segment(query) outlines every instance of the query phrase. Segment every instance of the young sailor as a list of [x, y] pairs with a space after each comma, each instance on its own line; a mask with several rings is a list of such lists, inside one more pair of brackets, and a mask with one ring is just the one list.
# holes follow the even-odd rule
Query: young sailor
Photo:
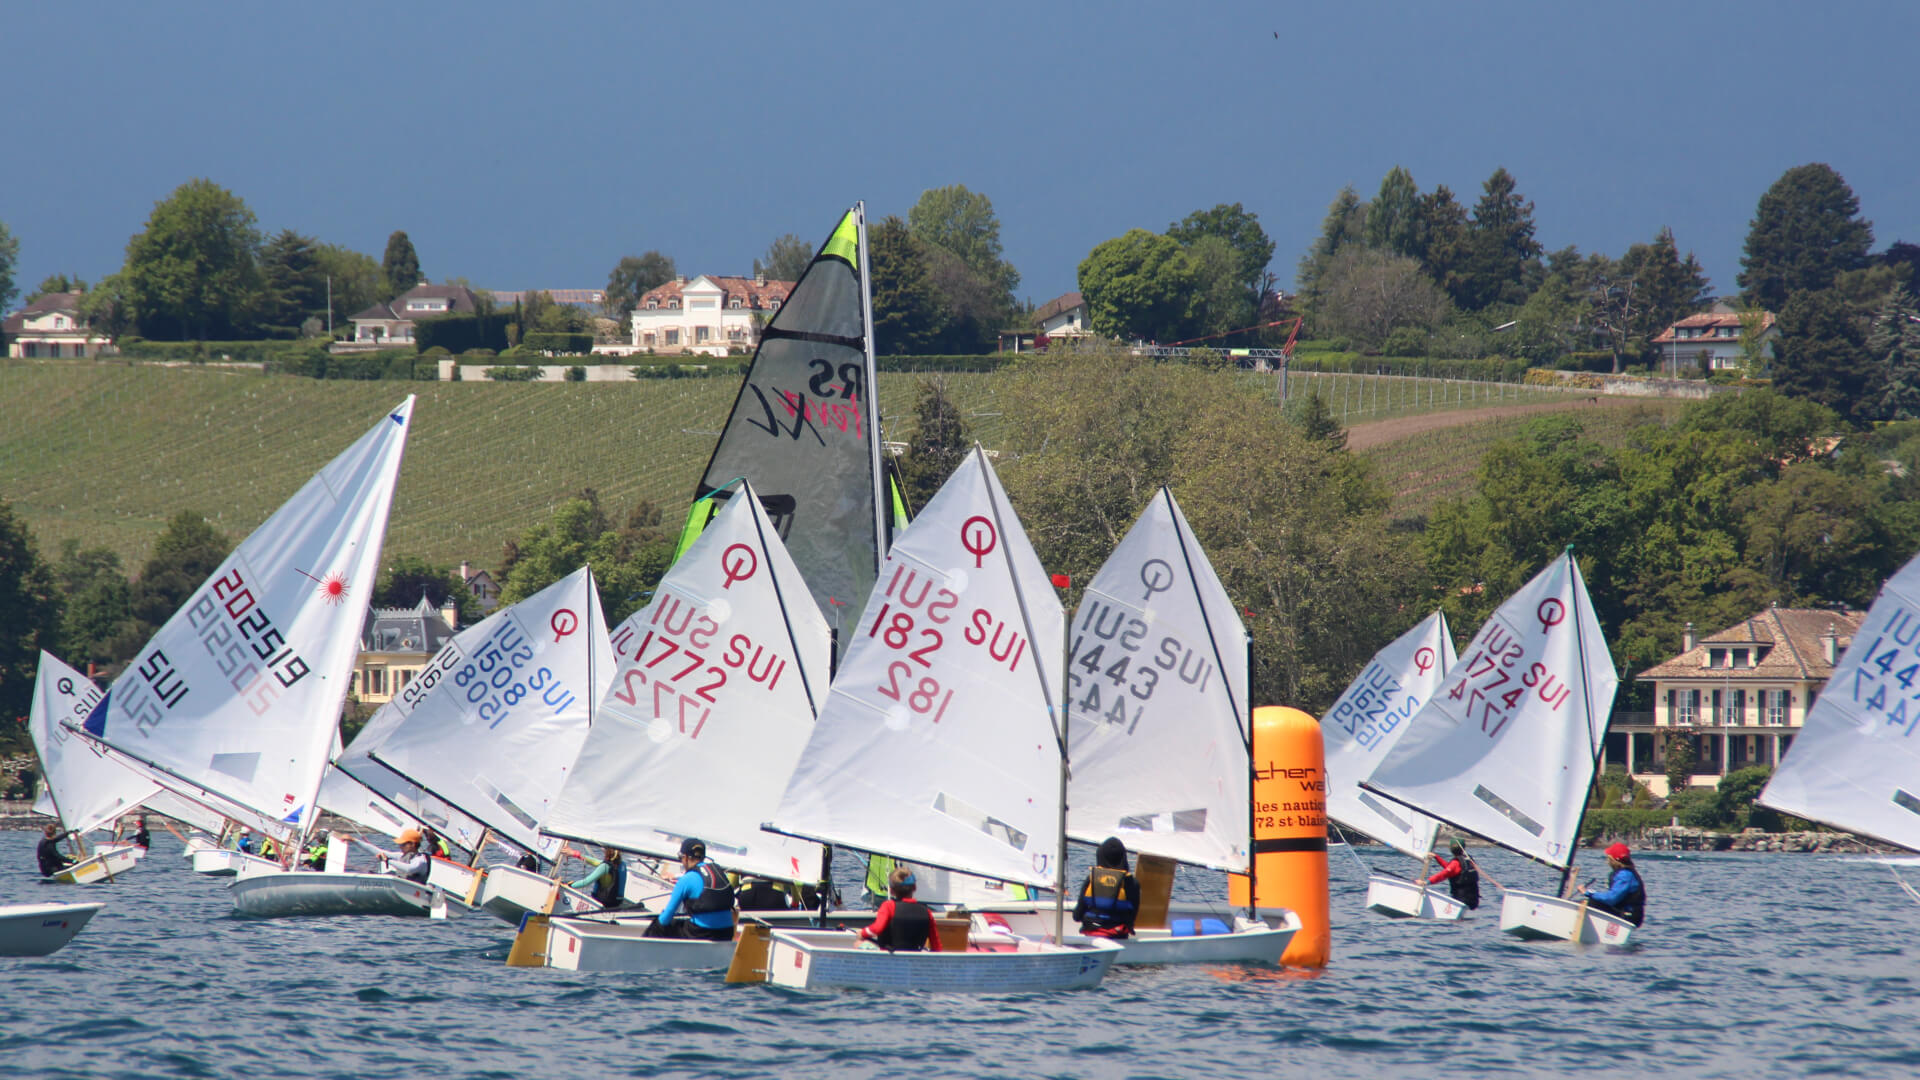
[[914, 899], [916, 884], [914, 873], [903, 867], [896, 867], [889, 876], [889, 898], [881, 904], [872, 923], [856, 933], [861, 940], [874, 942], [889, 951], [942, 951], [933, 914], [930, 908]]
[[1425, 879], [1425, 883], [1431, 885], [1445, 882], [1453, 899], [1462, 903], [1470, 910], [1477, 910], [1480, 903], [1479, 874], [1476, 863], [1465, 854], [1462, 840], [1456, 837], [1449, 842], [1449, 853], [1446, 857], [1435, 853], [1434, 857], [1439, 864], [1440, 870]]
[[136, 817], [136, 830], [133, 836], [133, 843], [144, 851], [150, 849], [150, 834], [148, 828], [146, 815], [142, 814]]
[[1636, 927], [1642, 925], [1645, 915], [1646, 894], [1643, 882], [1632, 860], [1630, 849], [1623, 843], [1616, 842], [1605, 850], [1612, 873], [1610, 884], [1606, 890], [1598, 891], [1589, 890], [1584, 894], [1589, 906], [1624, 918]]
[[1124, 938], [1132, 935], [1141, 897], [1140, 885], [1129, 869], [1128, 852], [1123, 842], [1115, 837], [1107, 837], [1098, 847], [1094, 866], [1090, 871], [1072, 913], [1074, 918], [1080, 921], [1082, 934], [1110, 938]]
[[[734, 889], [726, 874], [707, 857], [704, 841], [690, 837], [683, 840], [679, 851], [684, 873], [676, 884], [660, 914], [644, 933], [645, 937], [687, 938], [721, 941], [732, 941], [734, 930]], [[688, 918], [676, 923], [675, 916], [684, 913]]]
[[250, 827], [242, 826], [239, 830], [234, 843], [234, 849], [244, 853], [251, 854], [255, 851]]
[[415, 882], [424, 884], [429, 880], [431, 865], [428, 857], [421, 849], [422, 835], [419, 829], [410, 827], [402, 831], [397, 838], [400, 845], [400, 853], [381, 852], [379, 856], [383, 871], [393, 873]]
[[43, 839], [38, 843], [37, 856], [40, 872], [43, 877], [50, 877], [73, 864], [74, 860], [63, 853], [58, 848], [59, 841], [72, 833], [62, 832], [57, 824], [48, 823], [43, 830]]
[[585, 877], [570, 883], [571, 889], [588, 890], [602, 911], [616, 910], [626, 906], [625, 891], [627, 868], [621, 851], [613, 847], [603, 847], [603, 857]]
[[324, 870], [329, 847], [330, 839], [328, 835], [322, 834], [314, 837], [310, 842], [302, 858], [302, 865], [311, 870]]

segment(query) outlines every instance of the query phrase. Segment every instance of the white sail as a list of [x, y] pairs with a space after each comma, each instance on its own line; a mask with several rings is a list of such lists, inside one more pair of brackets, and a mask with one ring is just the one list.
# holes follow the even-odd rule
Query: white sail
[[1548, 864], [1564, 868], [1569, 862], [1618, 680], [1579, 570], [1570, 553], [1551, 564], [1492, 614], [1434, 695], [1408, 721], [1408, 730], [1376, 767], [1364, 787]]
[[1913, 735], [1920, 718], [1920, 557], [1916, 557], [1886, 582], [1805, 719], [1804, 725], [1758, 800], [1765, 805], [1796, 816], [1815, 820], [1920, 851], [1920, 744]]
[[85, 723], [86, 730], [114, 750], [151, 767], [171, 788], [266, 832], [291, 839], [308, 825], [359, 646], [414, 403], [411, 396], [326, 466], [232, 552], [209, 579], [144, 647]]
[[400, 722], [369, 750], [371, 758], [517, 845], [554, 857], [560, 844], [539, 832], [580, 750], [600, 687], [614, 662], [591, 569], [583, 568], [455, 636], [399, 695]]
[[61, 723], [81, 724], [104, 695], [91, 678], [41, 650], [29, 720], [29, 733], [41, 762], [46, 795], [52, 811], [67, 827], [84, 835], [134, 809], [160, 789], [152, 781], [131, 771]]
[[460, 848], [475, 849], [483, 837], [487, 827], [376, 760], [371, 753], [404, 719], [418, 695], [409, 696], [405, 687], [401, 694], [380, 707], [344, 749], [336, 754], [318, 795], [321, 807], [388, 836], [395, 836], [409, 827], [429, 826]]
[[1168, 489], [1162, 488], [1089, 584], [1068, 630], [1067, 725], [1072, 771], [1067, 832], [1071, 838], [1093, 844], [1115, 835], [1133, 851], [1226, 871], [1246, 872], [1251, 844], [1247, 638], [1243, 623]]
[[615, 668], [576, 764], [544, 829], [554, 835], [668, 858], [677, 855], [681, 839], [696, 835], [725, 869], [791, 880], [814, 880], [821, 871], [820, 845], [763, 830], [807, 740], [829, 680], [831, 635], [798, 570], [751, 486], [742, 487], [657, 586], [651, 601], [614, 631]]
[[813, 732], [772, 822], [780, 831], [915, 862], [1036, 886], [1053, 886], [1058, 843], [1060, 745], [1052, 717], [1058, 698], [1064, 622], [1060, 603], [983, 452], [976, 448], [890, 550]]
[[179, 821], [189, 826], [211, 834], [219, 834], [226, 826], [226, 818], [211, 810], [163, 788], [142, 802], [143, 809]]
[[1431, 817], [1363, 790], [1359, 785], [1408, 730], [1414, 714], [1433, 697], [1458, 659], [1443, 612], [1437, 611], [1377, 653], [1337, 701], [1328, 709], [1320, 726], [1324, 737], [1328, 816], [1340, 824], [1359, 831], [1413, 857], [1424, 858], [1432, 849], [1438, 822]]

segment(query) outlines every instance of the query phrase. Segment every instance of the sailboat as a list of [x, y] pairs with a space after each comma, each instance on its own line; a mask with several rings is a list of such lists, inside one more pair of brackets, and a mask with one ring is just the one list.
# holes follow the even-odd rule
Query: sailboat
[[62, 719], [80, 723], [102, 697], [102, 692], [87, 676], [44, 651], [40, 652], [28, 729], [43, 770], [44, 790], [53, 815], [65, 829], [72, 831], [78, 859], [46, 880], [64, 884], [81, 884], [112, 880], [134, 869], [145, 852], [130, 844], [103, 845], [91, 851], [86, 847], [85, 834], [114, 821], [156, 792], [159, 787], [96, 750], [61, 724]]
[[[611, 669], [611, 653], [591, 569], [584, 566], [530, 597], [455, 635], [396, 699], [402, 718], [366, 753], [369, 759], [516, 845], [557, 858], [559, 842], [540, 836], [539, 828], [585, 736], [600, 673]], [[236, 905], [251, 913], [267, 914], [299, 901], [307, 914], [325, 903], [325, 883], [310, 873], [243, 876], [235, 883]], [[438, 885], [435, 892], [469, 900], [478, 874]], [[465, 844], [480, 854], [488, 841], [484, 835]], [[437, 858], [433, 868], [443, 873], [455, 867]]]
[[1516, 937], [1624, 945], [1635, 928], [1628, 921], [1564, 897], [1570, 884], [1576, 847], [1618, 680], [1579, 568], [1569, 549], [1493, 612], [1434, 694], [1408, 721], [1408, 729], [1362, 787], [1562, 871], [1558, 896], [1506, 889], [1501, 914], [1501, 930]]
[[[1090, 845], [1115, 836], [1137, 855], [1243, 875], [1250, 871], [1252, 835], [1248, 634], [1169, 489], [1162, 487], [1090, 583], [1068, 632], [1067, 709], [1071, 774], [1067, 831], [1070, 838]], [[1278, 928], [1250, 919], [1165, 918], [1163, 898], [1149, 898], [1116, 963], [1241, 962], [1277, 964], [1301, 924], [1289, 911]], [[975, 924], [999, 925], [1021, 936], [1045, 936], [1051, 912], [1032, 905], [982, 908]], [[1065, 942], [1085, 942], [1085, 936], [1069, 934]]]
[[106, 904], [99, 903], [61, 904], [0, 904], [0, 957], [35, 957], [48, 955], [61, 949], [73, 939]]
[[[676, 858], [683, 838], [699, 837], [716, 863], [729, 872], [795, 882], [816, 880], [821, 868], [821, 846], [763, 830], [813, 727], [817, 703], [825, 696], [831, 666], [829, 630], [751, 485], [741, 480], [740, 498], [731, 499], [660, 583], [647, 606], [633, 614], [612, 636], [618, 667], [544, 831], [549, 835], [665, 859]], [[586, 970], [652, 970], [670, 967], [726, 967], [734, 947], [730, 942], [644, 938], [651, 915], [551, 919], [542, 955], [549, 966]], [[725, 795], [715, 794], [718, 779], [725, 778]]]
[[[983, 451], [975, 449], [888, 553], [823, 708], [769, 827], [799, 837], [1005, 881], [1062, 888], [1065, 856], [1066, 743], [1054, 719], [1059, 714], [1064, 621], [1061, 606]], [[907, 953], [863, 949], [843, 931], [774, 929], [766, 943], [765, 980], [796, 989], [856, 988], [997, 991], [1063, 989], [1097, 985], [1121, 949], [1101, 940], [1082, 948], [1024, 939], [955, 951]]]
[[[1434, 696], [1457, 659], [1444, 613], [1437, 611], [1381, 650], [1326, 713], [1322, 724], [1328, 780], [1327, 815], [1338, 824], [1365, 834], [1425, 864], [1433, 847], [1438, 821], [1406, 806], [1390, 805], [1359, 785], [1409, 729], [1415, 712]], [[1371, 870], [1366, 899], [1367, 909], [1393, 918], [1459, 919], [1468, 909], [1445, 890]]]
[[1920, 693], [1916, 693], [1915, 676], [1920, 670], [1920, 557], [1914, 558], [1884, 584], [1847, 649], [1806, 716], [1803, 727], [1758, 799], [1762, 805], [1920, 852], [1920, 752], [1911, 736], [1920, 720]]
[[[735, 478], [749, 479], [827, 623], [843, 639], [853, 628], [841, 626], [842, 613], [870, 590], [895, 524], [881, 457], [864, 202], [846, 211], [765, 329], [699, 485], [680, 548], [682, 553], [732, 493]], [[837, 640], [835, 656], [845, 650]]]
[[290, 854], [317, 817], [315, 799], [337, 732], [337, 720], [357, 654], [414, 404], [412, 395], [327, 465], [230, 553], [215, 572], [146, 644], [79, 728], [114, 757], [179, 795], [270, 838]]

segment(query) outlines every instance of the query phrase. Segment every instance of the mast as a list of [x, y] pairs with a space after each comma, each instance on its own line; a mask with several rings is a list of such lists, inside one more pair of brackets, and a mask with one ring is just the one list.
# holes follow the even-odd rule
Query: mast
[[[1247, 720], [1245, 739], [1249, 797], [1247, 801], [1247, 839], [1249, 920], [1258, 921], [1257, 864], [1257, 853], [1255, 849], [1255, 840], [1257, 820], [1256, 801], [1253, 795], [1257, 778], [1253, 752], [1253, 738], [1251, 692], [1245, 705]], [[1245, 632], [1244, 638], [1247, 660], [1248, 683], [1251, 690], [1254, 659], [1252, 636], [1250, 632]]]
[[875, 552], [872, 568], [876, 578], [888, 547], [886, 477], [881, 466], [881, 434], [877, 390], [877, 368], [871, 298], [871, 267], [863, 199], [854, 205], [857, 234], [857, 252], [862, 304], [862, 334], [865, 369], [865, 402], [861, 403], [866, 415], [869, 448]]
[[[1568, 862], [1562, 874], [1558, 895], [1565, 898], [1575, 870], [1575, 854], [1591, 798], [1593, 783], [1599, 772], [1600, 762], [1604, 754], [1604, 736], [1600, 739], [1593, 739], [1593, 714], [1584, 643], [1578, 607], [1585, 588], [1572, 589], [1574, 609], [1572, 616], [1581, 671], [1581, 689], [1590, 740], [1596, 744], [1593, 769], [1571, 839]], [[1578, 574], [1577, 564], [1573, 559], [1573, 544], [1568, 544], [1563, 552], [1573, 573]]]

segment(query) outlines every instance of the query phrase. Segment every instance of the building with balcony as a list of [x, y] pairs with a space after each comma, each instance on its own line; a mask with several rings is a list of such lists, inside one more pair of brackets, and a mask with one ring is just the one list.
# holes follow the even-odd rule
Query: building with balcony
[[631, 316], [631, 349], [662, 354], [697, 354], [724, 356], [735, 350], [748, 351], [757, 346], [761, 329], [791, 294], [794, 282], [755, 278], [701, 275], [689, 280], [683, 276], [647, 292], [640, 298]]
[[[1715, 302], [1712, 310], [1686, 317], [1672, 324], [1652, 339], [1664, 366], [1674, 372], [1695, 364], [1704, 354], [1709, 370], [1738, 370], [1743, 363], [1742, 334], [1742, 314], [1728, 304]], [[1772, 312], [1760, 312], [1757, 342], [1762, 355], [1770, 361], [1779, 332]]]
[[1865, 613], [1846, 609], [1793, 609], [1772, 607], [1703, 639], [1696, 639], [1691, 623], [1686, 627], [1682, 654], [1637, 674], [1638, 681], [1653, 684], [1653, 712], [1616, 714], [1606, 737], [1605, 763], [1622, 765], [1660, 797], [1668, 794], [1666, 763], [1669, 740], [1691, 739], [1695, 762], [1690, 786], [1714, 786], [1725, 773], [1749, 766], [1778, 764], [1804, 722], [1806, 713], [1865, 617]]
[[414, 608], [373, 608], [369, 611], [358, 660], [350, 678], [349, 691], [364, 705], [375, 706], [384, 705], [408, 685], [458, 629], [458, 608], [452, 605], [436, 610], [424, 596]]
[[83, 358], [114, 351], [111, 337], [94, 332], [78, 310], [82, 292], [61, 292], [40, 295], [0, 323], [0, 335], [7, 343], [7, 356], [17, 358]]

